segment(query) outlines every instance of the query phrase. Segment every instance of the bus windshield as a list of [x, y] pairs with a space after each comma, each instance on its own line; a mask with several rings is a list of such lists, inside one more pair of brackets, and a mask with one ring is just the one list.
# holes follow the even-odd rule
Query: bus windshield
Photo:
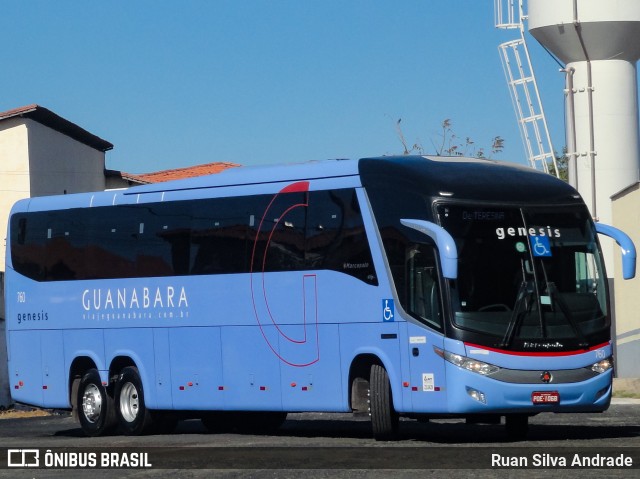
[[440, 223], [455, 238], [459, 257], [458, 277], [451, 285], [454, 325], [461, 329], [492, 336], [491, 343], [505, 349], [562, 349], [565, 341], [584, 347], [590, 346], [589, 337], [608, 328], [605, 275], [593, 225], [584, 207], [518, 207], [439, 204], [437, 210]]

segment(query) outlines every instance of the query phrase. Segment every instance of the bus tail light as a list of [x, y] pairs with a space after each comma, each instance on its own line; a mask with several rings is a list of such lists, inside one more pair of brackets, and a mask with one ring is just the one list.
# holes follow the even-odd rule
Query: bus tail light
[[497, 366], [460, 355], [449, 352], [436, 347], [433, 348], [436, 354], [451, 363], [466, 370], [477, 373], [481, 375], [488, 376], [497, 372], [501, 369]]

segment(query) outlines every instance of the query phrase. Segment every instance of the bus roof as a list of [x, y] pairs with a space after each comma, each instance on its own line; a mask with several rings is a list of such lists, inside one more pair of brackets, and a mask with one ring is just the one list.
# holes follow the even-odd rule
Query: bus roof
[[127, 190], [125, 194], [142, 194], [192, 189], [247, 185], [258, 184], [341, 177], [358, 175], [358, 161], [342, 159], [330, 160], [312, 161], [301, 163], [241, 167], [228, 169], [216, 174], [133, 187]]
[[525, 166], [500, 161], [474, 158], [429, 156], [425, 157], [406, 156], [362, 159], [359, 163], [359, 169], [362, 185], [366, 188], [390, 188], [400, 191], [413, 191], [425, 196], [436, 197], [446, 197], [456, 200], [498, 202], [518, 202], [534, 204], [562, 204], [582, 202], [580, 195], [573, 187], [551, 175]]
[[[122, 204], [131, 204], [135, 198], [146, 198], [140, 201], [162, 201], [160, 195], [171, 193], [166, 199], [183, 199], [188, 196], [179, 192], [195, 192], [212, 188], [253, 186], [309, 180], [337, 179], [336, 184], [354, 186], [380, 186], [390, 188], [416, 188], [426, 194], [437, 196], [443, 192], [456, 193], [456, 197], [479, 200], [505, 197], [512, 200], [539, 201], [543, 190], [545, 195], [544, 202], [579, 198], [574, 188], [551, 176], [524, 166], [492, 160], [461, 157], [421, 156], [389, 156], [347, 160], [338, 159], [289, 164], [232, 168], [216, 174], [139, 186], [121, 190], [33, 198], [19, 201], [14, 207], [14, 211], [37, 211]], [[255, 194], [256, 188], [246, 188], [246, 194]], [[533, 184], [539, 187], [528, 190], [525, 186]]]

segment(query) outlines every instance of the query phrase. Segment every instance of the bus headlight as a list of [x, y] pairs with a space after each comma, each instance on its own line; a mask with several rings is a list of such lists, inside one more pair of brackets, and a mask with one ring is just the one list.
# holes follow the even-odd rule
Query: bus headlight
[[592, 371], [599, 373], [603, 373], [613, 368], [613, 363], [612, 356], [608, 358], [604, 359], [596, 363], [591, 366]]
[[486, 404], [486, 397], [484, 393], [473, 388], [467, 386], [466, 389], [467, 393], [470, 397], [483, 404]]
[[457, 354], [442, 350], [434, 346], [434, 352], [447, 361], [457, 366], [476, 373], [486, 376], [499, 372], [500, 368], [494, 365], [480, 361]]

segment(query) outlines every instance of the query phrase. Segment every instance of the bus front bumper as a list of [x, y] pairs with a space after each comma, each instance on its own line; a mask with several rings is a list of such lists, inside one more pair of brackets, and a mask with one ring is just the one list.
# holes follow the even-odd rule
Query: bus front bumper
[[609, 407], [612, 390], [612, 369], [584, 381], [568, 383], [545, 382], [525, 384], [501, 381], [466, 370], [447, 363], [446, 377], [447, 389], [447, 401], [452, 414], [466, 414], [522, 413], [535, 414], [541, 412], [601, 412]]

